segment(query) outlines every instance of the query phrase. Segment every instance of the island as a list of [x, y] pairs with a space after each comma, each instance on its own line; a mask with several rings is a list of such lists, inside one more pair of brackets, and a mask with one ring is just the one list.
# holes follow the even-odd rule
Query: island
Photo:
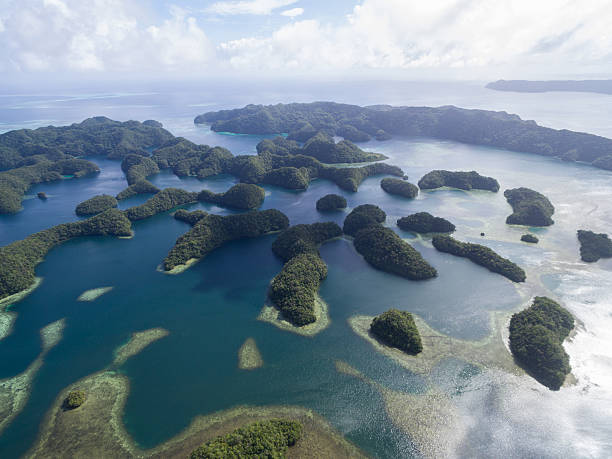
[[612, 94], [612, 80], [563, 80], [541, 81], [517, 80], [499, 80], [487, 84], [485, 88], [501, 91], [519, 92], [528, 93], [538, 93], [558, 91], [571, 92], [583, 92], [607, 94]]
[[509, 338], [510, 349], [517, 362], [521, 365], [539, 382], [552, 390], [558, 390], [563, 385], [566, 375], [571, 372], [568, 356], [563, 347], [563, 342], [574, 327], [574, 317], [556, 302], [546, 297], [535, 297], [532, 305], [526, 309], [512, 316], [509, 328], [510, 333]]
[[434, 189], [442, 187], [449, 187], [456, 188], [468, 191], [474, 189], [497, 192], [500, 187], [496, 179], [480, 175], [475, 171], [466, 172], [459, 171], [435, 170], [428, 173], [419, 180], [418, 185], [420, 189]]
[[39, 192], [38, 191], [37, 196], [40, 200], [44, 200], [48, 199], [48, 198], [45, 192]]
[[539, 239], [535, 236], [531, 234], [527, 233], [527, 234], [522, 235], [520, 240], [527, 243], [537, 244], [539, 241]]
[[271, 419], [271, 420], [255, 422], [239, 428], [231, 433], [218, 437], [203, 444], [191, 453], [190, 459], [261, 457], [262, 458], [285, 458], [289, 447], [293, 447], [302, 435], [302, 424], [296, 421], [280, 419]]
[[404, 231], [409, 231], [419, 233], [448, 233], [456, 231], [455, 225], [443, 218], [434, 216], [427, 212], [419, 212], [405, 217], [402, 217], [397, 220], [397, 226]]
[[104, 195], [98, 195], [84, 201], [77, 205], [75, 209], [76, 216], [89, 216], [98, 214], [104, 211], [118, 206], [118, 202], [116, 198], [112, 196], [102, 194]]
[[82, 390], [74, 390], [69, 393], [64, 402], [65, 409], [70, 410], [75, 409], [79, 407], [84, 403], [86, 399], [86, 393]]
[[161, 190], [147, 180], [141, 180], [129, 186], [116, 195], [116, 199], [119, 201], [141, 194], [156, 194]]
[[[222, 216], [201, 212], [197, 213], [200, 218], [195, 221], [192, 228], [186, 233], [179, 237], [163, 261], [163, 270], [171, 271], [186, 265], [190, 260], [203, 258], [213, 250], [220, 247], [230, 241], [245, 238], [258, 237], [268, 233], [285, 229], [289, 226], [288, 218], [281, 212], [275, 209], [270, 209], [262, 211], [253, 211], [241, 214]], [[184, 213], [181, 213], [179, 218], [184, 219]]]
[[467, 243], [461, 242], [447, 235], [437, 235], [432, 238], [433, 245], [437, 250], [457, 256], [467, 258], [473, 262], [486, 268], [490, 271], [500, 274], [514, 282], [524, 282], [526, 278], [524, 270], [510, 260], [502, 257], [488, 247], [479, 244]]
[[172, 135], [158, 124], [140, 123], [136, 121], [120, 122], [103, 117], [94, 117], [72, 125], [59, 127], [49, 126], [33, 130], [29, 129], [14, 130], [0, 135], [0, 172], [0, 202], [0, 214], [18, 212], [21, 208], [21, 201], [25, 192], [34, 184], [58, 180], [66, 176], [80, 177], [100, 171], [97, 165], [83, 158], [91, 156], [101, 156], [111, 159], [121, 159], [129, 155], [148, 156], [148, 149], [157, 147], [172, 139]]
[[35, 282], [35, 267], [53, 247], [76, 237], [91, 236], [131, 236], [131, 222], [122, 211], [115, 209], [109, 209], [91, 218], [77, 222], [61, 224], [33, 234], [24, 239], [0, 248], [0, 299], [12, 295], [28, 288]]
[[207, 190], [201, 191], [198, 195], [198, 200], [202, 202], [207, 202], [216, 204], [223, 207], [245, 210], [250, 210], [258, 208], [262, 205], [265, 198], [265, 189], [253, 184], [240, 183], [233, 186], [225, 192], [216, 194]]
[[419, 190], [415, 185], [406, 181], [406, 180], [394, 178], [383, 178], [380, 183], [381, 188], [387, 193], [396, 195], [411, 199], [413, 199], [417, 197]]
[[603, 233], [598, 234], [587, 230], [578, 230], [577, 234], [580, 245], [580, 251], [581, 259], [586, 262], [595, 262], [602, 258], [608, 258], [612, 257], [612, 242], [607, 234]]
[[140, 205], [132, 207], [126, 210], [126, 216], [132, 221], [141, 220], [172, 209], [181, 205], [198, 202], [198, 192], [190, 192], [176, 188], [165, 188], [146, 201], [146, 202]]
[[317, 320], [317, 315], [315, 310], [320, 283], [327, 277], [327, 266], [320, 256], [318, 250], [319, 245], [342, 234], [342, 230], [335, 222], [303, 224], [293, 226], [282, 232], [274, 242], [271, 248], [275, 254], [286, 263], [280, 273], [272, 280], [269, 291], [270, 299], [288, 321], [295, 326], [300, 327], [313, 323]]
[[342, 196], [335, 194], [328, 194], [317, 200], [316, 205], [316, 209], [321, 212], [330, 211], [341, 210], [347, 208], [347, 203], [346, 199]]
[[534, 226], [542, 227], [543, 226], [551, 226], [554, 222], [551, 217], [554, 213], [555, 209], [549, 200], [545, 196], [538, 192], [527, 188], [523, 187], [504, 191], [504, 196], [513, 209], [513, 214], [509, 215], [506, 220], [507, 224]]
[[343, 232], [350, 236], [355, 236], [359, 230], [363, 229], [369, 226], [381, 224], [386, 220], [386, 213], [376, 205], [370, 204], [364, 204], [356, 207], [348, 214], [343, 223]]
[[370, 332], [380, 341], [385, 345], [397, 348], [409, 354], [415, 355], [421, 352], [423, 348], [420, 335], [415, 323], [413, 316], [408, 312], [391, 309], [372, 319], [370, 327]]

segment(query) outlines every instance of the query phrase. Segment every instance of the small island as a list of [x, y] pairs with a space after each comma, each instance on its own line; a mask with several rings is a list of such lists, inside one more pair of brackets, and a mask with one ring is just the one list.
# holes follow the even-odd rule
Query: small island
[[289, 447], [295, 445], [302, 435], [303, 426], [300, 422], [281, 419], [273, 419], [265, 421], [258, 421], [239, 428], [230, 433], [206, 442], [191, 453], [190, 459], [229, 458], [243, 458], [254, 457], [269, 458], [285, 458]]
[[608, 258], [612, 257], [612, 242], [607, 234], [603, 233], [598, 234], [591, 231], [583, 230], [578, 230], [577, 234], [580, 245], [580, 251], [581, 259], [586, 262], [595, 262], [602, 258]]
[[534, 226], [540, 227], [552, 225], [554, 222], [551, 217], [555, 211], [554, 207], [546, 197], [537, 191], [522, 187], [523, 188], [509, 189], [504, 191], [504, 195], [511, 206], [513, 210], [513, 214], [509, 215], [506, 220], [507, 224]]
[[37, 196], [40, 200], [44, 200], [48, 199], [48, 197], [45, 192], [39, 192], [38, 191]]
[[207, 190], [201, 191], [198, 196], [198, 200], [202, 202], [207, 202], [216, 204], [220, 206], [244, 210], [250, 210], [258, 208], [262, 205], [265, 197], [265, 190], [257, 185], [244, 183], [240, 183], [233, 186], [225, 192], [216, 194]]
[[473, 262], [486, 268], [490, 271], [500, 274], [514, 282], [524, 282], [526, 278], [524, 270], [510, 260], [502, 257], [488, 247], [477, 244], [461, 242], [447, 235], [435, 235], [432, 240], [434, 247], [441, 252], [449, 253], [456, 256], [468, 258]]
[[385, 345], [397, 348], [409, 354], [415, 355], [421, 352], [423, 348], [419, 332], [412, 316], [409, 312], [401, 311], [394, 309], [390, 309], [372, 320], [370, 327], [370, 332]]
[[383, 178], [380, 183], [381, 188], [386, 192], [390, 194], [401, 196], [406, 198], [413, 199], [417, 197], [419, 190], [417, 186], [402, 179], [394, 178]]
[[527, 234], [522, 235], [520, 240], [523, 242], [534, 244], [537, 244], [539, 241], [539, 239], [535, 236], [531, 234], [527, 233]]
[[75, 409], [79, 407], [84, 403], [86, 399], [86, 393], [82, 390], [72, 390], [68, 395], [64, 401], [64, 405], [65, 409], [70, 410]]
[[434, 216], [427, 212], [420, 212], [398, 219], [397, 224], [399, 228], [405, 231], [410, 231], [418, 233], [448, 233], [456, 231], [455, 225], [443, 218]]
[[316, 209], [321, 212], [328, 211], [332, 211], [344, 209], [347, 207], [347, 203], [346, 199], [342, 196], [335, 194], [328, 194], [317, 200], [316, 205]]
[[81, 216], [89, 216], [98, 214], [107, 210], [118, 206], [118, 202], [116, 198], [112, 196], [108, 195], [98, 195], [86, 200], [82, 202], [76, 206], [75, 211], [76, 215]]
[[495, 192], [499, 191], [500, 186], [497, 180], [491, 177], [482, 176], [475, 171], [466, 172], [460, 171], [435, 170], [428, 173], [421, 178], [418, 183], [419, 188], [424, 189], [435, 189], [443, 187], [448, 187], [460, 189], [468, 191], [475, 189]]
[[512, 316], [509, 328], [510, 333], [509, 338], [510, 349], [516, 360], [539, 382], [552, 390], [558, 390], [563, 385], [566, 375], [571, 372], [568, 356], [563, 347], [563, 342], [574, 327], [574, 317], [556, 302], [546, 297], [536, 297], [530, 307]]
[[370, 204], [364, 204], [358, 206], [351, 211], [344, 220], [343, 229], [344, 233], [350, 236], [355, 236], [359, 230], [363, 229], [369, 226], [381, 224], [386, 220], [386, 213], [376, 205]]

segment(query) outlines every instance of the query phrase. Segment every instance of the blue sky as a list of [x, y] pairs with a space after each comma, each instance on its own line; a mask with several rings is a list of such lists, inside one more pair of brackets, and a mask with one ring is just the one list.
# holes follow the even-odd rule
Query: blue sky
[[609, 77], [612, 72], [612, 2], [604, 0], [374, 0], [0, 0], [0, 70], [7, 80], [44, 75], [97, 78], [128, 76], [167, 78], [172, 79], [229, 76], [372, 77], [423, 79], [553, 78]]

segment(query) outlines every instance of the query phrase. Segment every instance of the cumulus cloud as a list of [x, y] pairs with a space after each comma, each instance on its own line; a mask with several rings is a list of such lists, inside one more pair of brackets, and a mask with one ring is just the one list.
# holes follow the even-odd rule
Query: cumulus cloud
[[284, 16], [290, 17], [293, 18], [301, 15], [304, 13], [304, 9], [297, 7], [299, 8], [294, 8], [282, 11], [280, 14]]
[[299, 0], [242, 0], [240, 1], [223, 1], [217, 2], [210, 6], [206, 11], [213, 13], [223, 15], [250, 14], [257, 15], [269, 15], [276, 9], [296, 3]]
[[94, 0], [86, 2], [79, 0], [21, 0], [0, 11], [0, 20], [3, 25], [0, 29], [0, 70], [44, 71], [63, 71], [76, 70], [121, 72], [180, 69], [207, 62], [214, 57], [214, 48], [194, 18], [178, 8], [171, 8], [170, 17], [158, 24], [144, 24], [139, 18], [147, 17], [147, 12], [139, 10], [138, 5], [120, 0]]

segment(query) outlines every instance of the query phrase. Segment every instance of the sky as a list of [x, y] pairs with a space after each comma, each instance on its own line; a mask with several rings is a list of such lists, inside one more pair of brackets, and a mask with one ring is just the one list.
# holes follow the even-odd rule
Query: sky
[[44, 77], [105, 78], [171, 78], [296, 76], [310, 78], [338, 77], [359, 78], [384, 77], [413, 79], [610, 78], [612, 71], [612, 4], [609, 0], [239, 0], [0, 0], [0, 73], [5, 81]]

